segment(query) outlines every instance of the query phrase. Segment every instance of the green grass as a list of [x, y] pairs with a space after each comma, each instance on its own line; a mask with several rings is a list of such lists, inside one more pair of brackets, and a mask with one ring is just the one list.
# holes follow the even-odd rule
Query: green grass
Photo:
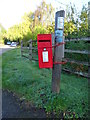
[[32, 61], [27, 60], [29, 59], [23, 58], [21, 57], [20, 53], [20, 49], [14, 49], [12, 50], [7, 52], [3, 54], [2, 59], [2, 69], [3, 67], [2, 74], [2, 83], [3, 89], [8, 89], [16, 93], [20, 96], [21, 99], [24, 99], [23, 98], [29, 101], [34, 105], [37, 107], [42, 108], [44, 108], [47, 113], [53, 112], [58, 118], [60, 114], [63, 113], [64, 118], [71, 118], [76, 117], [74, 118], [85, 117], [86, 119], [88, 107], [88, 80], [84, 78], [75, 76], [73, 75], [69, 75], [64, 73], [63, 72], [61, 76], [60, 93], [58, 94], [53, 93], [52, 94], [51, 89], [52, 69], [39, 69], [38, 64], [38, 62]]

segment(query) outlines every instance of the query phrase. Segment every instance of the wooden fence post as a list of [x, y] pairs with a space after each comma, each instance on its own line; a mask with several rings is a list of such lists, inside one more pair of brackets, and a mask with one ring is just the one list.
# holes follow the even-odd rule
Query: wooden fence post
[[[90, 92], [89, 90], [90, 86], [90, 49], [88, 45], [88, 52], [89, 50], [88, 55], [88, 93]], [[90, 0], [88, 3], [88, 35], [90, 35]], [[90, 105], [89, 103], [88, 105], [88, 119], [90, 119]], [[90, 94], [88, 94], [88, 97], [89, 99], [90, 98]], [[88, 104], [89, 102], [89, 100], [88, 98]]]
[[23, 41], [21, 39], [21, 58], [23, 55]]
[[32, 60], [32, 38], [29, 42], [29, 60]]
[[[90, 88], [90, 52], [88, 52], [88, 79], [89, 81], [88, 82]], [[88, 2], [88, 32], [90, 36], [90, 2]], [[88, 51], [90, 51], [89, 45], [88, 47]]]

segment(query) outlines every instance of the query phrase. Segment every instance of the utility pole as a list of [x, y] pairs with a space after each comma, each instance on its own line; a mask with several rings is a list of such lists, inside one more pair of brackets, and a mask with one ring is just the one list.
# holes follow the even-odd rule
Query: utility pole
[[[63, 10], [59, 11], [57, 11], [55, 17], [55, 44], [57, 44], [64, 41], [63, 33], [64, 27], [64, 23], [65, 11]], [[60, 86], [61, 72], [61, 64], [55, 64], [53, 65], [52, 74], [52, 92], [59, 93], [60, 91]], [[53, 62], [55, 62], [53, 63], [58, 62], [62, 61], [62, 59], [64, 56], [64, 52], [63, 45], [59, 46], [58, 46], [54, 48], [54, 57]]]

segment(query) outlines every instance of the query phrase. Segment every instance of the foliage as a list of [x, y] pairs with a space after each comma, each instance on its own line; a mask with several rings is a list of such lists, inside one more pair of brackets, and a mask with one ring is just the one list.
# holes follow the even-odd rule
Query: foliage
[[32, 36], [33, 41], [34, 40], [37, 40], [37, 34], [45, 34], [46, 32], [45, 28], [44, 28], [41, 26], [35, 26], [33, 33], [34, 33]]
[[79, 77], [72, 75], [68, 75], [64, 73], [62, 73], [61, 78], [61, 82], [60, 87], [61, 85], [60, 94], [56, 94], [51, 92], [51, 70], [49, 69], [39, 69], [38, 64], [37, 62], [33, 61], [29, 61], [28, 59], [22, 58], [21, 59], [20, 53], [20, 49], [14, 49], [10, 51], [3, 54], [2, 57], [3, 62], [2, 65], [3, 70], [2, 73], [2, 85], [3, 89], [9, 89], [9, 90], [14, 92], [17, 93], [21, 100], [23, 100], [23, 98], [27, 101], [40, 108], [44, 108], [48, 116], [51, 114], [49, 113], [51, 113], [57, 117], [59, 117], [61, 116], [65, 118], [86, 118], [88, 113], [87, 114], [88, 106], [88, 80], [84, 78]]
[[0, 33], [5, 33], [6, 31], [4, 27], [3, 28], [2, 24], [0, 24]]
[[[89, 58], [88, 54], [84, 54], [72, 53], [65, 53], [65, 58], [68, 58], [74, 60], [78, 62], [78, 61], [81, 62], [79, 61], [84, 62], [80, 65], [76, 64], [72, 62], [70, 63], [68, 63], [63, 66], [64, 68], [68, 68], [72, 71], [77, 72], [82, 72], [83, 74], [83, 72], [87, 73], [88, 71], [88, 66], [83, 64], [84, 63], [88, 63]], [[83, 41], [70, 41], [72, 42], [67, 42], [65, 46], [66, 49], [74, 50], [87, 51], [88, 51], [88, 50], [90, 46], [88, 43], [89, 42]]]
[[47, 33], [51, 34], [49, 33], [54, 33], [55, 23], [56, 22], [52, 22], [52, 24], [47, 26], [46, 30], [47, 32]]
[[72, 21], [66, 22], [68, 21], [65, 21], [64, 26], [65, 30], [64, 28], [64, 33], [66, 37], [67, 35], [69, 39], [71, 35], [72, 37], [72, 33], [76, 31], [77, 31], [77, 29], [75, 25], [74, 25]]
[[26, 38], [27, 41], [29, 35], [31, 35], [31, 30], [30, 32], [29, 25], [30, 25], [29, 21], [26, 20], [22, 22], [22, 24], [12, 26], [12, 27], [8, 29], [7, 33], [4, 35], [4, 39], [6, 39], [12, 41], [16, 41], [20, 42], [22, 39]]
[[84, 51], [82, 50], [87, 50], [88, 52], [88, 49], [90, 46], [88, 43], [89, 42], [84, 41], [80, 40], [82, 41], [77, 41], [79, 40], [75, 41], [66, 42], [65, 47], [65, 49], [77, 50]]
[[64, 30], [66, 38], [76, 38], [85, 37], [89, 36], [88, 31], [88, 24], [87, 17], [88, 17], [87, 13], [87, 9], [85, 5], [83, 5], [83, 7], [81, 11], [82, 12], [78, 12], [75, 6], [76, 5], [71, 5], [71, 4], [67, 7], [66, 11], [65, 26], [65, 30]]
[[6, 31], [4, 27], [3, 28], [2, 24], [0, 24], [0, 44], [3, 44], [4, 43], [3, 36], [3, 35]]
[[54, 9], [51, 4], [46, 4], [44, 0], [42, 0], [41, 5], [40, 3], [40, 7], [39, 5], [33, 15], [34, 19], [33, 18], [34, 22], [34, 26], [38, 24], [38, 25], [41, 24], [43, 25], [41, 26], [47, 27], [45, 26], [52, 25], [50, 24], [54, 21], [52, 21], [54, 17]]
[[18, 25], [14, 25], [13, 27], [9, 28], [7, 33], [5, 34], [4, 39], [7, 39], [11, 41], [16, 41], [20, 38], [22, 38], [22, 35], [20, 33], [20, 27], [19, 29]]
[[83, 36], [88, 36], [88, 22], [86, 21], [88, 21], [87, 8], [84, 6], [83, 6], [80, 17], [81, 22], [80, 23], [80, 27], [81, 25], [80, 30], [80, 35]]

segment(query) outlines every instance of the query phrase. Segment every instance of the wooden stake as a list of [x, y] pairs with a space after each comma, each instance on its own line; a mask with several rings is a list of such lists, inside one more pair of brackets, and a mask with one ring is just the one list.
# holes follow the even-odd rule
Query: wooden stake
[[[88, 84], [90, 85], [90, 53], [88, 52], [88, 79], [89, 81], [88, 81]], [[88, 2], [88, 32], [90, 34], [90, 2]], [[88, 51], [90, 51], [90, 48], [88, 47]], [[90, 87], [90, 86], [89, 87]]]
[[23, 55], [23, 41], [21, 39], [21, 58]]
[[29, 43], [29, 60], [32, 60], [32, 40], [30, 40]]
[[[90, 119], [90, 106], [89, 102], [90, 94], [89, 95], [90, 89], [89, 90], [90, 86], [90, 52], [88, 55], [88, 119]], [[90, 0], [88, 3], [88, 35], [90, 35]], [[88, 51], [90, 51], [89, 45], [88, 47]], [[88, 40], [88, 42], [89, 42], [89, 41]]]

